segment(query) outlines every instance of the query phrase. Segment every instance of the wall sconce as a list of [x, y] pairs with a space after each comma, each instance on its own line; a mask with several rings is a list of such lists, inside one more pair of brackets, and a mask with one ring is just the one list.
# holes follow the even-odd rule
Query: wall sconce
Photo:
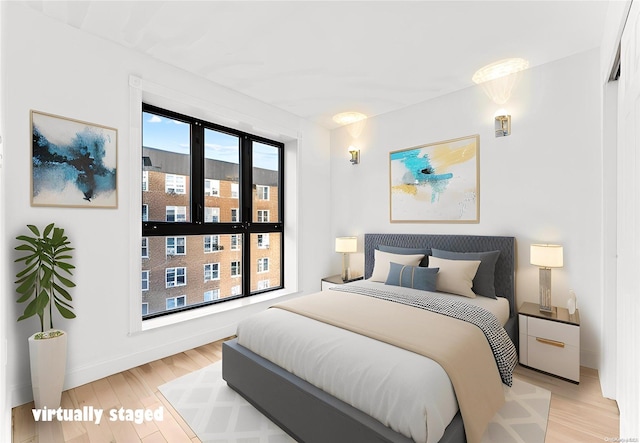
[[507, 136], [511, 134], [511, 115], [500, 115], [495, 117], [495, 136], [500, 137]]
[[342, 279], [343, 281], [347, 281], [351, 278], [351, 274], [350, 269], [347, 264], [347, 254], [357, 252], [357, 237], [337, 237], [335, 241], [335, 251], [343, 254]]
[[540, 267], [539, 274], [539, 311], [550, 313], [554, 311], [551, 301], [551, 268], [558, 268], [563, 267], [563, 247], [559, 245], [543, 244], [532, 244], [530, 247], [530, 264]]
[[348, 151], [351, 156], [350, 161], [352, 165], [354, 165], [359, 164], [360, 160], [360, 152], [356, 147], [352, 146], [350, 146]]

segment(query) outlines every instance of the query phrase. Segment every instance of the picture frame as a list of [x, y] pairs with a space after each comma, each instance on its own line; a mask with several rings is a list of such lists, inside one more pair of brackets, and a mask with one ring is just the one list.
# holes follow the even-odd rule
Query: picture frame
[[77, 207], [90, 208], [118, 208], [117, 185], [117, 129], [105, 126], [33, 110], [30, 115], [32, 140], [31, 175], [31, 206]]
[[390, 152], [389, 156], [390, 204], [390, 222], [395, 223], [479, 223], [479, 134], [455, 139], [437, 142]]

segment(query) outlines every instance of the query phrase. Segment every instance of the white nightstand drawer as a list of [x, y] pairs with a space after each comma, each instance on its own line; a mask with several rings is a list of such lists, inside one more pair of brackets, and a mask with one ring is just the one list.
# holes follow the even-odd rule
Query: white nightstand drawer
[[579, 348], [580, 338], [580, 331], [578, 326], [557, 322], [552, 322], [547, 320], [529, 317], [527, 323], [528, 335], [531, 336], [550, 340]]
[[[579, 346], [570, 345], [564, 342], [556, 341], [529, 335], [527, 342], [528, 358], [528, 366], [572, 380], [579, 381]], [[529, 320], [529, 327], [531, 327], [531, 317]]]

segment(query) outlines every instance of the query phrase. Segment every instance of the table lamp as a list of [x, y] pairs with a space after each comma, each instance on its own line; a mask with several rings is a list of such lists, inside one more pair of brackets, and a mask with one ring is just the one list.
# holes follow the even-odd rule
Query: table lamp
[[558, 268], [563, 266], [563, 247], [559, 245], [545, 244], [532, 244], [530, 248], [530, 264], [540, 267], [539, 274], [539, 311], [549, 313], [553, 312], [551, 300], [551, 268]]
[[342, 279], [344, 281], [350, 280], [350, 271], [347, 265], [347, 254], [350, 253], [357, 252], [357, 237], [337, 237], [335, 243], [335, 251], [343, 254]]

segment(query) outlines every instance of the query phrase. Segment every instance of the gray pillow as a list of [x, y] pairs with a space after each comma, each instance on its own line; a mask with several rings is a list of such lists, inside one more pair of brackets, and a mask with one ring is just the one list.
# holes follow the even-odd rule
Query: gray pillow
[[383, 252], [385, 252], [403, 255], [410, 255], [423, 254], [424, 256], [419, 265], [419, 266], [426, 267], [428, 266], [428, 256], [431, 255], [431, 248], [417, 248], [399, 247], [383, 245], [378, 245], [377, 249]]
[[438, 268], [431, 268], [402, 265], [397, 263], [391, 262], [388, 276], [385, 285], [391, 285], [405, 287], [427, 291], [436, 291], [436, 285]]
[[432, 248], [432, 256], [440, 258], [454, 260], [480, 260], [481, 262], [478, 268], [476, 275], [473, 280], [473, 285], [472, 289], [475, 294], [486, 297], [496, 299], [495, 282], [495, 266], [501, 251], [475, 252], [454, 252], [441, 250]]

